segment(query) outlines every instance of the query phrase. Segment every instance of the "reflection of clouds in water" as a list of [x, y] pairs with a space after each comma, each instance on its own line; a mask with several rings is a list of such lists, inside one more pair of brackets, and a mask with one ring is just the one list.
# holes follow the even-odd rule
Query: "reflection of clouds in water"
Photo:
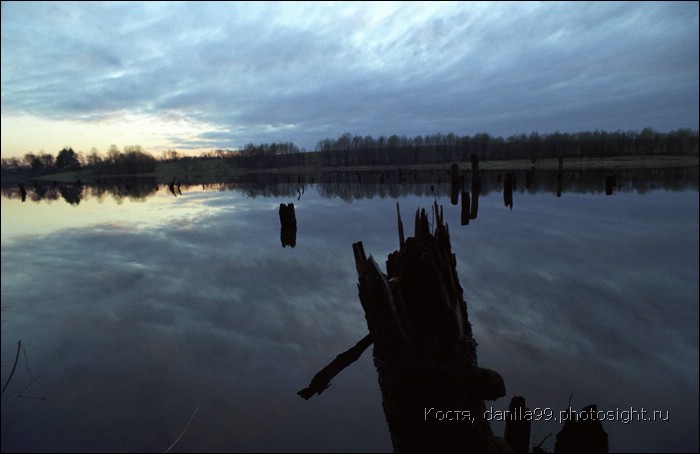
[[[342, 295], [354, 287], [354, 269], [334, 266], [334, 258], [312, 251], [280, 255], [275, 211], [270, 228], [262, 228], [269, 214], [252, 211], [245, 218], [229, 213], [200, 220], [206, 231], [189, 226], [173, 229], [169, 226], [140, 233], [102, 227], [99, 232], [77, 231], [34, 243], [31, 255], [22, 251], [22, 245], [3, 248], [3, 294], [11, 281], [19, 293], [31, 284], [21, 280], [30, 268], [51, 278], [31, 283], [34, 298], [52, 297], [45, 304], [33, 305], [33, 297], [19, 298], [15, 312], [28, 314], [27, 321], [8, 330], [34, 342], [40, 351], [33, 354], [32, 362], [59, 368], [46, 385], [52, 398], [59, 395], [64, 409], [37, 409], [55, 427], [64, 415], [93, 413], [96, 405], [114, 415], [94, 414], [92, 420], [78, 421], [67, 433], [79, 432], [82, 445], [103, 449], [128, 446], [132, 449], [157, 449], [174, 438], [173, 431], [183, 424], [174, 414], [185, 416], [197, 405], [203, 407], [188, 434], [192, 449], [239, 450], [332, 449], [341, 440], [360, 449], [389, 448], [372, 364], [365, 361], [366, 382], [353, 385], [358, 393], [375, 396], [371, 399], [343, 394], [352, 401], [334, 402], [357, 416], [333, 409], [328, 398], [320, 402], [322, 410], [298, 420], [299, 408], [307, 405], [295, 394], [329, 358], [348, 347], [367, 329], [354, 291]], [[371, 439], [352, 441], [348, 420], [374, 420]], [[325, 437], [325, 445], [312, 439], [323, 427], [339, 434], [336, 440]], [[71, 445], [58, 434], [46, 441], [56, 447]], [[20, 270], [6, 270], [5, 263], [18, 260], [28, 265]], [[102, 432], [112, 427], [99, 441], [81, 432]], [[324, 283], [347, 282], [345, 291]], [[133, 434], [134, 441], [120, 439], [127, 433]], [[161, 437], [146, 436], [145, 429]], [[306, 423], [317, 428], [304, 430]]]
[[[279, 243], [278, 200], [249, 200], [225, 192], [198, 195], [197, 206], [218, 205], [217, 212], [202, 211], [189, 222], [132, 230], [103, 226], [3, 246], [2, 293], [13, 301], [13, 310], [3, 314], [3, 358], [11, 357], [15, 337], [21, 337], [30, 349], [32, 367], [48, 372], [39, 385], [52, 404], [41, 406], [14, 401], [3, 404], [3, 446], [26, 449], [63, 448], [153, 450], [168, 447], [197, 405], [201, 408], [178, 448], [200, 450], [390, 450], [375, 373], [369, 354], [337, 377], [329, 392], [307, 402], [295, 395], [324, 364], [362, 338], [367, 329], [357, 293], [351, 243], [361, 240], [382, 266], [388, 252], [396, 249], [395, 200], [385, 199], [347, 203], [323, 199], [307, 189], [303, 199], [295, 203], [299, 228], [297, 248], [284, 250]], [[576, 409], [594, 401], [602, 409], [643, 406], [672, 412], [673, 423], [605, 424], [613, 447], [687, 450], [696, 446], [697, 408], [697, 286], [687, 286], [697, 280], [697, 213], [682, 212], [664, 196], [645, 195], [646, 210], [636, 196], [555, 198], [520, 196], [513, 211], [505, 210], [498, 194], [482, 199], [479, 218], [468, 227], [459, 227], [459, 209], [444, 205], [482, 367], [491, 367], [503, 374], [509, 395], [524, 394], [530, 407], [563, 408], [572, 390]], [[433, 200], [413, 197], [400, 200], [407, 235], [411, 235], [414, 208], [429, 205]], [[20, 426], [52, 428], [39, 438]], [[627, 216], [617, 222], [615, 213], [624, 208]], [[549, 424], [539, 438], [559, 428]], [[653, 219], [646, 211], [670, 213]], [[492, 404], [505, 409], [507, 398]], [[686, 196], [697, 204], [697, 192]]]
[[[697, 193], [686, 193], [688, 205], [680, 204], [666, 207], [668, 200], [657, 194], [638, 203], [623, 194], [613, 201], [579, 196], [560, 207], [567, 214], [555, 216], [550, 207], [533, 210], [547, 215], [548, 223], [543, 234], [538, 234], [539, 224], [517, 211], [529, 204], [544, 205], [541, 198], [523, 199], [507, 220], [513, 233], [498, 235], [498, 242], [488, 241], [487, 225], [505, 221], [497, 212], [461, 237], [462, 229], [452, 234], [456, 250], [463, 240], [472, 250], [457, 260], [477, 340], [480, 363], [503, 373], [509, 394], [525, 394], [529, 406], [565, 406], [569, 393], [573, 391], [577, 408], [594, 401], [601, 409], [630, 406], [670, 411], [676, 424], [640, 422], [628, 427], [618, 423], [604, 425], [611, 435], [611, 450], [622, 446], [643, 449], [658, 445], [660, 449], [690, 449], [693, 445], [686, 435], [698, 432], [692, 424], [697, 423], [697, 286], [687, 284], [697, 280], [697, 213], [678, 211], [697, 204]], [[482, 282], [498, 283], [483, 287]]]

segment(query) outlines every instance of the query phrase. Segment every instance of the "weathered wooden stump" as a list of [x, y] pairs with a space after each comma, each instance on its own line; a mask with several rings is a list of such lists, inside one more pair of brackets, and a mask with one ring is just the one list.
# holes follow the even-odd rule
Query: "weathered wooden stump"
[[24, 202], [26, 201], [27, 193], [23, 184], [21, 183], [19, 183], [19, 189], [21, 197], [21, 201]]
[[614, 175], [607, 175], [605, 179], [605, 194], [608, 195], [612, 195], [613, 193], [613, 189], [615, 188], [616, 184], [616, 174], [612, 174]]
[[296, 221], [294, 204], [290, 203], [286, 205], [281, 203], [279, 210], [279, 215], [281, 226], [280, 238], [283, 247], [290, 246], [295, 248], [296, 242], [297, 225]]
[[472, 182], [472, 193], [480, 193], [481, 189], [481, 181], [479, 169], [478, 159], [475, 154], [471, 154], [470, 157], [471, 164]]
[[461, 219], [461, 225], [468, 225], [471, 218], [470, 201], [469, 192], [462, 191]]
[[472, 197], [471, 204], [470, 219], [476, 219], [478, 214], [478, 202], [479, 196], [481, 189], [481, 180], [478, 161], [477, 155], [471, 154], [470, 158], [471, 162], [472, 190]]
[[563, 168], [563, 158], [559, 157], [558, 163], [557, 178], [557, 189], [556, 196], [561, 198], [562, 190]]
[[458, 201], [459, 195], [462, 189], [462, 177], [459, 171], [459, 167], [457, 163], [453, 163], [450, 168], [451, 188], [451, 205], [457, 205]]
[[504, 183], [503, 193], [504, 201], [504, 205], [512, 209], [513, 205], [513, 195], [514, 181], [514, 177], [512, 173], [506, 173], [503, 181]]
[[506, 441], [515, 453], [525, 453], [529, 452], [531, 424], [531, 418], [525, 416], [530, 411], [526, 406], [525, 399], [521, 396], [514, 396], [511, 400], [509, 407], [510, 416], [506, 421], [504, 436]]
[[555, 453], [607, 453], [609, 449], [608, 442], [608, 435], [604, 430], [602, 424], [597, 417], [597, 407], [594, 403], [583, 408], [581, 412], [582, 419], [577, 419], [575, 412], [570, 412], [570, 418], [565, 421], [563, 429], [556, 436]]
[[484, 417], [484, 399], [494, 400], [506, 394], [502, 378], [496, 372], [479, 368], [477, 363], [476, 346], [456, 270], [456, 259], [451, 249], [448, 227], [443, 222], [442, 209], [435, 203], [433, 208], [435, 229], [432, 233], [425, 209], [416, 213], [414, 238], [400, 239], [400, 249], [389, 255], [386, 265], [388, 274], [383, 273], [372, 257], [367, 258], [361, 242], [353, 244], [358, 280], [359, 295], [374, 344], [374, 359], [383, 398], [383, 406], [395, 452], [486, 452], [509, 451], [507, 444], [494, 436], [488, 421]]
[[[503, 439], [494, 436], [486, 416], [484, 400], [495, 400], [505, 395], [505, 385], [499, 373], [478, 366], [476, 346], [468, 316], [467, 308], [456, 270], [456, 258], [451, 249], [448, 226], [444, 222], [442, 209], [436, 202], [433, 207], [434, 227], [432, 231], [425, 209], [416, 212], [414, 237], [405, 238], [399, 207], [397, 202], [399, 249], [389, 255], [384, 274], [372, 257], [367, 257], [361, 242], [353, 243], [353, 250], [358, 277], [359, 294], [370, 333], [316, 374], [308, 386], [297, 393], [305, 399], [322, 393], [338, 373], [358, 359], [364, 350], [374, 343], [374, 362], [382, 395], [382, 403], [395, 452], [528, 452], [531, 424], [524, 398], [515, 395], [510, 404], [509, 413], [518, 415], [508, 420]], [[568, 421], [557, 437], [556, 452], [608, 452], [607, 436], [598, 420], [590, 418], [586, 421]], [[546, 436], [533, 450], [541, 453]], [[597, 408], [592, 405], [583, 410], [595, 413]]]
[[[477, 218], [478, 214], [478, 209], [479, 193], [477, 190], [476, 192], [472, 192], [471, 199], [470, 219], [474, 220], [475, 219]], [[479, 186], [480, 188], [480, 184], [479, 182]]]

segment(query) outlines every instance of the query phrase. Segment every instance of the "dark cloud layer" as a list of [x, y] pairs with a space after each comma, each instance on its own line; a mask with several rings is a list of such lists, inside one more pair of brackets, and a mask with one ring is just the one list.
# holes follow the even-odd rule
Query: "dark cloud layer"
[[298, 3], [60, 3], [4, 2], [2, 8], [2, 115], [30, 114], [42, 118], [93, 121], [133, 114], [159, 119], [171, 116], [206, 125], [196, 140], [175, 134], [171, 142], [184, 148], [238, 147], [248, 142], [290, 140], [311, 150], [319, 139], [348, 132], [360, 134], [427, 134], [437, 132], [511, 134], [533, 131], [639, 130], [647, 126], [662, 130], [698, 126], [698, 6], [696, 2], [458, 3], [434, 4]]

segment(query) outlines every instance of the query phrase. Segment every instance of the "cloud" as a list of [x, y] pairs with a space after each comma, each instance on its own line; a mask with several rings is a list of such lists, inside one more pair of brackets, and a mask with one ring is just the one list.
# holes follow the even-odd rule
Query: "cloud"
[[[545, 132], [591, 129], [640, 129], [649, 126], [662, 130], [698, 125], [698, 7], [692, 3], [489, 3], [324, 4], [310, 3], [184, 3], [166, 4], [122, 3], [21, 3], [3, 4], [2, 43], [2, 116], [27, 114], [42, 118], [90, 122], [127, 113], [157, 117], [177, 115], [208, 126], [201, 138], [183, 146], [231, 148], [250, 142], [291, 141], [310, 149], [323, 137], [335, 137], [346, 131], [362, 134], [431, 134], [436, 132], [512, 134], [534, 130]], [[205, 138], [208, 132], [224, 132], [214, 141]], [[173, 146], [178, 147], [178, 133], [169, 135]]]

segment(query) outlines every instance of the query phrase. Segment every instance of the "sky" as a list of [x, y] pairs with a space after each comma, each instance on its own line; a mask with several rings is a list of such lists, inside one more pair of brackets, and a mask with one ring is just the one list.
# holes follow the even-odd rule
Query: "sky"
[[248, 143], [291, 142], [312, 151], [320, 140], [344, 134], [412, 136], [452, 132], [463, 136], [484, 132], [497, 136], [591, 130], [640, 130], [648, 126], [660, 131], [698, 128], [698, 2], [320, 2], [211, 2], [2, 2], [2, 158], [46, 151], [54, 155], [65, 146], [87, 153], [94, 147], [104, 154], [110, 146], [139, 145], [158, 157], [167, 148], [186, 154], [241, 147]]

